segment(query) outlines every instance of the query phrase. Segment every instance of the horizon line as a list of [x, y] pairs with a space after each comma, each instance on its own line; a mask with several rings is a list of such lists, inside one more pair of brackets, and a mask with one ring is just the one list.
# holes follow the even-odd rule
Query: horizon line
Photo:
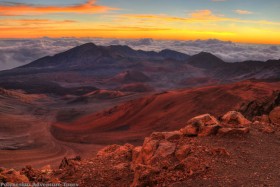
[[[5, 38], [0, 37], [0, 40], [26, 40], [45, 39], [85, 39], [106, 39], [111, 40], [109, 39], [116, 40], [136, 40], [147, 39], [151, 39], [157, 41], [195, 41], [199, 40], [203, 41], [212, 40], [216, 40], [224, 42], [230, 42], [242, 44], [246, 44], [265, 45], [280, 45], [280, 43], [267, 43], [249, 42], [245, 42], [230, 40], [224, 40], [216, 38], [200, 39], [199, 38], [195, 39], [179, 39], [157, 38], [145, 37], [127, 38], [115, 37], [117, 38], [111, 37], [77, 37], [73, 36], [69, 37], [65, 36], [66, 37], [55, 37], [44, 36], [40, 37], [14, 37], [10, 38], [10, 37]], [[89, 43], [88, 41], [87, 43]]]

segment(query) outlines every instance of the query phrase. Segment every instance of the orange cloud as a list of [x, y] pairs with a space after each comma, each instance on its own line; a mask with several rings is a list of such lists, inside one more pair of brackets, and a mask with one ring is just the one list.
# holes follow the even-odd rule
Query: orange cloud
[[194, 12], [190, 14], [190, 16], [189, 20], [202, 21], [222, 21], [230, 19], [231, 18], [226, 18], [222, 16], [216, 15], [214, 15], [212, 11], [207, 9], [205, 10], [200, 10], [194, 11]]
[[0, 15], [5, 16], [9, 16], [30, 15], [34, 15], [52, 13], [73, 13], [90, 14], [106, 12], [112, 10], [116, 10], [117, 8], [110, 7], [98, 5], [96, 4], [96, 0], [88, 0], [86, 3], [77, 5], [67, 6], [39, 6], [23, 4], [4, 5], [0, 5]]
[[127, 18], [137, 18], [149, 20], [157, 20], [174, 22], [208, 22], [227, 21], [232, 20], [232, 18], [227, 18], [221, 15], [216, 15], [210, 10], [198, 10], [191, 13], [190, 13], [188, 17], [177, 17], [159, 14], [156, 15], [152, 14], [126, 14], [121, 16], [125, 16]]
[[45, 19], [24, 19], [20, 20], [17, 20], [15, 21], [22, 25], [38, 25], [53, 24], [61, 24], [76, 23], [76, 21], [72, 20], [61, 20], [61, 21]]
[[244, 23], [253, 24], [277, 25], [280, 25], [280, 22], [276, 22], [265, 20], [247, 20], [235, 18], [226, 17], [223, 15], [218, 15], [214, 14], [211, 10], [198, 10], [191, 13], [186, 17], [176, 17], [167, 15], [157, 14], [125, 14], [120, 16], [120, 17], [124, 17], [128, 19], [141, 19], [147, 22], [147, 23], [151, 21], [151, 20], [167, 22], [175, 22], [192, 23], [213, 22], [213, 23], [222, 22]]
[[60, 20], [42, 19], [0, 19], [1, 24], [0, 25], [0, 29], [3, 30], [3, 28], [12, 27], [20, 27], [24, 28], [25, 27], [42, 26], [46, 27], [47, 26], [58, 26], [63, 24], [64, 25], [77, 23], [77, 21], [73, 20]]

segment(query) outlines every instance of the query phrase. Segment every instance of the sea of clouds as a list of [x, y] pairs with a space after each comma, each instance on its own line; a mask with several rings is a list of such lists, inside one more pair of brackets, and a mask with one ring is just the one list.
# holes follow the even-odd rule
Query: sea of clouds
[[167, 40], [157, 40], [149, 39], [129, 40], [113, 39], [91, 38], [61, 38], [57, 39], [51, 38], [42, 38], [38, 39], [9, 39], [11, 40], [4, 39], [0, 40], [0, 70], [5, 70], [24, 65], [37, 59], [46, 56], [62, 52], [71, 48], [91, 41], [97, 45], [128, 45], [134, 49], [138, 49], [150, 51], [159, 51], [165, 49], [170, 49], [182, 52], [191, 55], [193, 55], [203, 51], [211, 53], [219, 57], [228, 62], [238, 62], [248, 60], [254, 60], [265, 61], [271, 59], [280, 59], [280, 45], [265, 45], [247, 44], [235, 43], [228, 41], [222, 41], [214, 39], [204, 40], [181, 41]]

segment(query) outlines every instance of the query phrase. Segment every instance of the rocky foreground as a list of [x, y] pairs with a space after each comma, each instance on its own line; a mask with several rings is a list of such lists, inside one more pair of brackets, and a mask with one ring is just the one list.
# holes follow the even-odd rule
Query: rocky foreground
[[128, 144], [122, 145], [111, 145], [104, 148], [98, 152], [96, 156], [89, 160], [83, 160], [78, 156], [75, 158], [64, 158], [61, 163], [58, 169], [53, 169], [49, 166], [39, 169], [35, 169], [28, 165], [20, 171], [16, 171], [12, 169], [0, 168], [0, 183], [4, 184], [13, 183], [40, 183], [44, 184], [59, 183], [77, 184], [84, 187], [97, 186], [229, 186], [280, 186], [280, 162], [279, 158], [280, 150], [280, 107], [276, 107], [269, 115], [256, 116], [251, 121], [245, 118], [241, 113], [234, 111], [230, 111], [218, 119], [208, 114], [201, 115], [193, 118], [187, 122], [185, 127], [177, 131], [169, 132], [156, 132], [145, 138], [144, 142], [142, 146], [136, 146]]

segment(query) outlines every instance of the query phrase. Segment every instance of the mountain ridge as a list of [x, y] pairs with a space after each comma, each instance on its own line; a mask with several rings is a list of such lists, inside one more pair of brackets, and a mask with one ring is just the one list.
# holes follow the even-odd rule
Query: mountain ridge
[[[26, 84], [22, 86], [25, 82], [40, 80], [44, 82], [53, 82], [62, 86], [75, 87], [79, 84], [84, 86], [97, 87], [103, 89], [115, 89], [122, 88], [125, 83], [131, 83], [135, 85], [143, 81], [149, 83], [144, 86], [156, 91], [160, 91], [188, 87], [201, 86], [235, 82], [251, 79], [264, 80], [276, 80], [280, 79], [280, 60], [269, 60], [265, 62], [257, 61], [248, 61], [233, 63], [226, 62], [211, 53], [202, 52], [192, 56], [182, 53], [167, 49], [158, 52], [152, 51], [135, 50], [127, 46], [118, 45], [106, 46], [98, 46], [92, 43], [87, 43], [52, 56], [47, 56], [20, 67], [9, 70], [1, 71], [0, 76], [3, 80], [0, 80], [0, 87], [8, 88], [5, 82], [9, 82], [14, 85], [19, 85], [18, 89], [24, 88]], [[130, 72], [127, 82], [116, 78], [124, 72]], [[26, 90], [31, 90], [27, 87]]]
[[[125, 45], [98, 46], [93, 43], [88, 43], [75, 47], [64, 52], [51, 56], [46, 56], [22, 66], [16, 68], [25, 68], [43, 66], [49, 65], [49, 64], [45, 64], [47, 60], [61, 60], [67, 63], [66, 59], [71, 61], [70, 57], [71, 58], [81, 58], [85, 56], [89, 56], [90, 58], [85, 59], [83, 62], [87, 61], [92, 63], [100, 58], [115, 58], [113, 59], [122, 58], [137, 58], [141, 59], [150, 58], [154, 60], [163, 60], [169, 58], [175, 60], [186, 60], [189, 56], [189, 55], [175, 51], [167, 49], [163, 50], [159, 52], [151, 51], [135, 50]], [[176, 54], [179, 58], [172, 58], [172, 54]], [[57, 64], [50, 63], [50, 65], [55, 65]]]

